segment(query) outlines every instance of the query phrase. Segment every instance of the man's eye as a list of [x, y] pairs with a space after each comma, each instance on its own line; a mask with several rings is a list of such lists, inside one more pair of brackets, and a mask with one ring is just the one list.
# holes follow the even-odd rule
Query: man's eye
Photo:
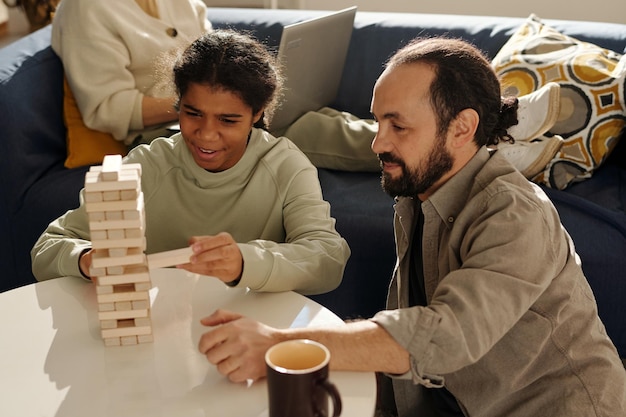
[[392, 126], [394, 130], [399, 131], [401, 131], [406, 130], [402, 127], [398, 125], [394, 124]]
[[200, 113], [192, 111], [185, 111], [185, 114], [191, 117], [200, 117], [201, 115]]
[[235, 124], [237, 121], [233, 119], [226, 118], [222, 118], [221, 121], [226, 124]]

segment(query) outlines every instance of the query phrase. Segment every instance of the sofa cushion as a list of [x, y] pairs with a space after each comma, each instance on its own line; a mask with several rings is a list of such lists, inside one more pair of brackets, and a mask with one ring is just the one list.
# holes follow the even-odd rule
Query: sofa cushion
[[544, 186], [544, 190], [557, 208], [563, 224], [575, 243], [576, 252], [580, 257], [582, 268], [596, 298], [599, 314], [612, 340], [621, 356], [626, 358], [626, 320], [624, 320], [624, 294], [626, 294], [626, 280], [624, 276], [626, 243], [626, 171], [612, 164], [608, 164], [598, 169], [590, 179], [573, 185], [564, 191]]
[[524, 95], [536, 90], [549, 82], [558, 82], [561, 86], [561, 107], [557, 121], [549, 133], [562, 136], [564, 140], [563, 147], [535, 180], [557, 189], [563, 189], [575, 182], [589, 178], [604, 161], [615, 146], [626, 121], [625, 83], [626, 77], [626, 56], [563, 34], [542, 22], [538, 17], [531, 15], [527, 20], [507, 42], [493, 60], [493, 65], [501, 80], [505, 94]]
[[387, 291], [396, 259], [393, 228], [394, 200], [382, 191], [380, 183], [380, 172], [358, 172], [342, 171], [319, 168], [318, 174], [325, 199], [331, 203], [331, 216], [336, 219], [336, 229], [347, 241], [351, 249], [351, 255], [347, 263], [342, 282], [338, 288], [328, 293], [309, 297], [329, 308], [336, 314], [345, 319], [368, 318], [385, 308]]

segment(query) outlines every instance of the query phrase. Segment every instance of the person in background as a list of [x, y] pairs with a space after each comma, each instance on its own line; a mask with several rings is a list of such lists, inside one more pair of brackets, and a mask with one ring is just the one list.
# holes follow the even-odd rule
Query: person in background
[[572, 241], [560, 221], [557, 211], [543, 191], [514, 168], [492, 145], [510, 139], [506, 130], [517, 122], [517, 99], [502, 96], [498, 80], [487, 59], [473, 45], [461, 40], [445, 38], [416, 39], [391, 57], [374, 88], [371, 111], [379, 127], [371, 147], [381, 161], [383, 190], [396, 198], [394, 224], [398, 257], [388, 294], [387, 309], [366, 320], [353, 321], [334, 327], [276, 329], [232, 312], [219, 310], [200, 321], [210, 328], [199, 340], [199, 351], [232, 381], [262, 378], [266, 373], [264, 354], [271, 345], [284, 340], [307, 338], [326, 344], [332, 354], [330, 369], [380, 372], [378, 415], [405, 416], [527, 417], [540, 415], [553, 417], [626, 415], [626, 371], [599, 317], [593, 293], [584, 275]]
[[[286, 138], [275, 138], [263, 128], [272, 116], [282, 84], [282, 77], [272, 54], [261, 44], [249, 36], [226, 30], [215, 30], [206, 33], [184, 50], [172, 65], [181, 132], [167, 138], [159, 138], [133, 148], [125, 158], [123, 163], [140, 163], [142, 168], [142, 189], [145, 201], [147, 254], [176, 249], [191, 245], [193, 252], [190, 263], [179, 266], [192, 272], [216, 277], [231, 286], [239, 285], [258, 291], [296, 291], [306, 294], [325, 293], [339, 286], [350, 251], [344, 239], [337, 233], [328, 203], [323, 200], [316, 169], [296, 146]], [[92, 254], [88, 217], [82, 191], [80, 208], [70, 211], [51, 223], [35, 244], [31, 253], [33, 272], [38, 281], [63, 276], [90, 276]]]
[[91, 129], [112, 134], [115, 139], [129, 145], [149, 141], [166, 133], [164, 127], [176, 121], [178, 115], [173, 107], [176, 97], [163, 95], [159, 90], [155, 79], [155, 64], [161, 54], [189, 43], [212, 28], [206, 14], [206, 5], [200, 0], [117, 0], [113, 1], [85, 0], [64, 0], [59, 4], [52, 21], [51, 46], [62, 61], [66, 78], [85, 125]]
[[57, 7], [61, 0], [3, 0], [4, 5], [8, 7], [16, 7], [22, 9], [29, 23], [29, 31], [32, 32], [36, 31], [51, 23], [52, 18]]

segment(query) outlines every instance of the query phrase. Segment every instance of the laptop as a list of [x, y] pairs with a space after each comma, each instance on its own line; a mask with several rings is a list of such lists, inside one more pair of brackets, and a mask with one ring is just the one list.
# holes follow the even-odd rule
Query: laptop
[[297, 119], [308, 111], [315, 111], [332, 103], [337, 95], [352, 33], [357, 7], [353, 6], [348, 8], [294, 24], [286, 25], [283, 29], [277, 57], [282, 67], [285, 78], [284, 91], [280, 106], [275, 112], [267, 130], [279, 136]]

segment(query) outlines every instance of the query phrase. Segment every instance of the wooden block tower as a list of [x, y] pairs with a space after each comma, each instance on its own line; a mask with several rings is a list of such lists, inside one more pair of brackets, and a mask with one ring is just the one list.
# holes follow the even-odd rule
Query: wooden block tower
[[107, 346], [153, 342], [149, 292], [151, 283], [145, 251], [146, 247], [144, 202], [141, 187], [141, 164], [122, 164], [122, 155], [106, 155], [101, 166], [94, 166], [86, 173], [84, 198], [86, 210], [88, 214], [92, 245], [94, 252], [90, 276], [95, 277], [98, 306], [98, 317], [100, 321], [103, 340]]

